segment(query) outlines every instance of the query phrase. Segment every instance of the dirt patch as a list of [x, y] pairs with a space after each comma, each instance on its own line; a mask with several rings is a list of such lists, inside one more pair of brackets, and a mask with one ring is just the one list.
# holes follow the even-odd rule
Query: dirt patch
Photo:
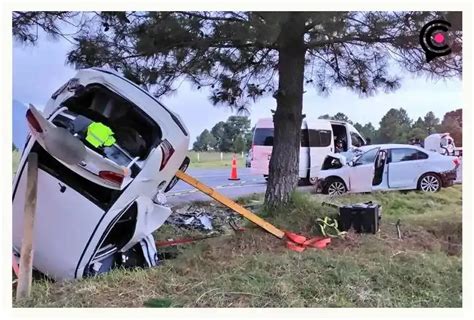
[[329, 250], [340, 251], [363, 249], [370, 242], [377, 248], [384, 251], [389, 250], [395, 254], [406, 251], [440, 251], [451, 256], [460, 256], [462, 253], [462, 236], [461, 223], [444, 223], [428, 229], [418, 226], [403, 226], [401, 231], [402, 239], [397, 238], [399, 237], [394, 224], [387, 224], [382, 227], [379, 233], [375, 235], [367, 234], [359, 234], [351, 231], [347, 233], [344, 239], [333, 239]]

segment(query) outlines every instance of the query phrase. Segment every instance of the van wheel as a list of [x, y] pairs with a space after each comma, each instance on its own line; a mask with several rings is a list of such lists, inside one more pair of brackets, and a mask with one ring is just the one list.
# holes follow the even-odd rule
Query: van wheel
[[420, 178], [418, 182], [418, 190], [420, 190], [424, 192], [438, 192], [441, 188], [441, 180], [438, 175], [437, 175], [433, 173], [427, 173], [420, 177]]
[[329, 178], [327, 182], [325, 184], [323, 190], [323, 194], [327, 194], [332, 196], [341, 195], [347, 192], [347, 188], [344, 182], [339, 178]]
[[307, 178], [300, 178], [298, 182], [298, 186], [307, 186], [316, 185], [317, 183], [317, 178], [311, 178], [305, 177]]

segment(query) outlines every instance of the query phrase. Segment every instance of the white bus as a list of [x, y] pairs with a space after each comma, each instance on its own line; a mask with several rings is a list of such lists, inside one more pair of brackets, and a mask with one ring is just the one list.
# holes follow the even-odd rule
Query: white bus
[[[315, 184], [317, 181], [317, 177], [323, 161], [328, 154], [336, 151], [335, 141], [341, 141], [343, 151], [347, 151], [351, 147], [359, 147], [366, 144], [366, 140], [361, 135], [351, 124], [341, 121], [321, 119], [306, 119], [302, 121], [301, 134], [301, 143], [299, 159], [299, 177], [308, 183]], [[273, 144], [274, 128], [272, 118], [262, 118], [257, 121], [253, 135], [252, 148], [251, 170], [253, 174], [261, 174], [266, 178], [268, 177], [269, 163], [272, 151]]]

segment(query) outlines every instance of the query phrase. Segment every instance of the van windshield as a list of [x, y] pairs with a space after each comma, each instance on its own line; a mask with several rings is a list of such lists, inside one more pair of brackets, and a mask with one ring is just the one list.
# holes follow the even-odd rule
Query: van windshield
[[256, 128], [254, 133], [253, 140], [253, 145], [262, 146], [273, 146], [273, 142], [274, 130], [273, 128]]

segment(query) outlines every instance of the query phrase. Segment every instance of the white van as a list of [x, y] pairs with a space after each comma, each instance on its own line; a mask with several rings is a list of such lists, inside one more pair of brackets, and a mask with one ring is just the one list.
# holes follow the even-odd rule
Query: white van
[[[33, 268], [55, 280], [76, 279], [109, 271], [114, 267], [149, 267], [157, 264], [157, 254], [152, 234], [162, 225], [171, 213], [171, 209], [165, 204], [165, 193], [177, 183], [176, 172], [187, 168], [190, 159], [186, 157], [189, 141], [189, 133], [179, 117], [156, 100], [152, 95], [120, 75], [108, 70], [93, 68], [78, 71], [75, 76], [51, 96], [43, 113], [32, 106], [27, 111], [26, 116], [31, 132], [27, 140], [13, 184], [12, 240], [14, 254], [19, 257], [22, 240], [28, 154], [34, 151], [38, 156], [38, 185], [34, 237]], [[101, 123], [113, 130], [115, 142], [111, 145], [99, 146], [90, 144], [84, 134], [90, 127], [90, 123]]]
[[[317, 177], [325, 157], [330, 153], [335, 151], [335, 141], [338, 140], [342, 141], [342, 147], [345, 152], [352, 147], [359, 147], [366, 144], [365, 140], [361, 135], [351, 124], [341, 121], [321, 119], [305, 119], [302, 121], [301, 134], [301, 143], [299, 161], [299, 177], [309, 183], [314, 184], [317, 182]], [[253, 174], [260, 174], [267, 178], [269, 169], [269, 162], [272, 152], [274, 131], [274, 127], [272, 118], [262, 118], [257, 121], [253, 135], [252, 150], [251, 170]]]

